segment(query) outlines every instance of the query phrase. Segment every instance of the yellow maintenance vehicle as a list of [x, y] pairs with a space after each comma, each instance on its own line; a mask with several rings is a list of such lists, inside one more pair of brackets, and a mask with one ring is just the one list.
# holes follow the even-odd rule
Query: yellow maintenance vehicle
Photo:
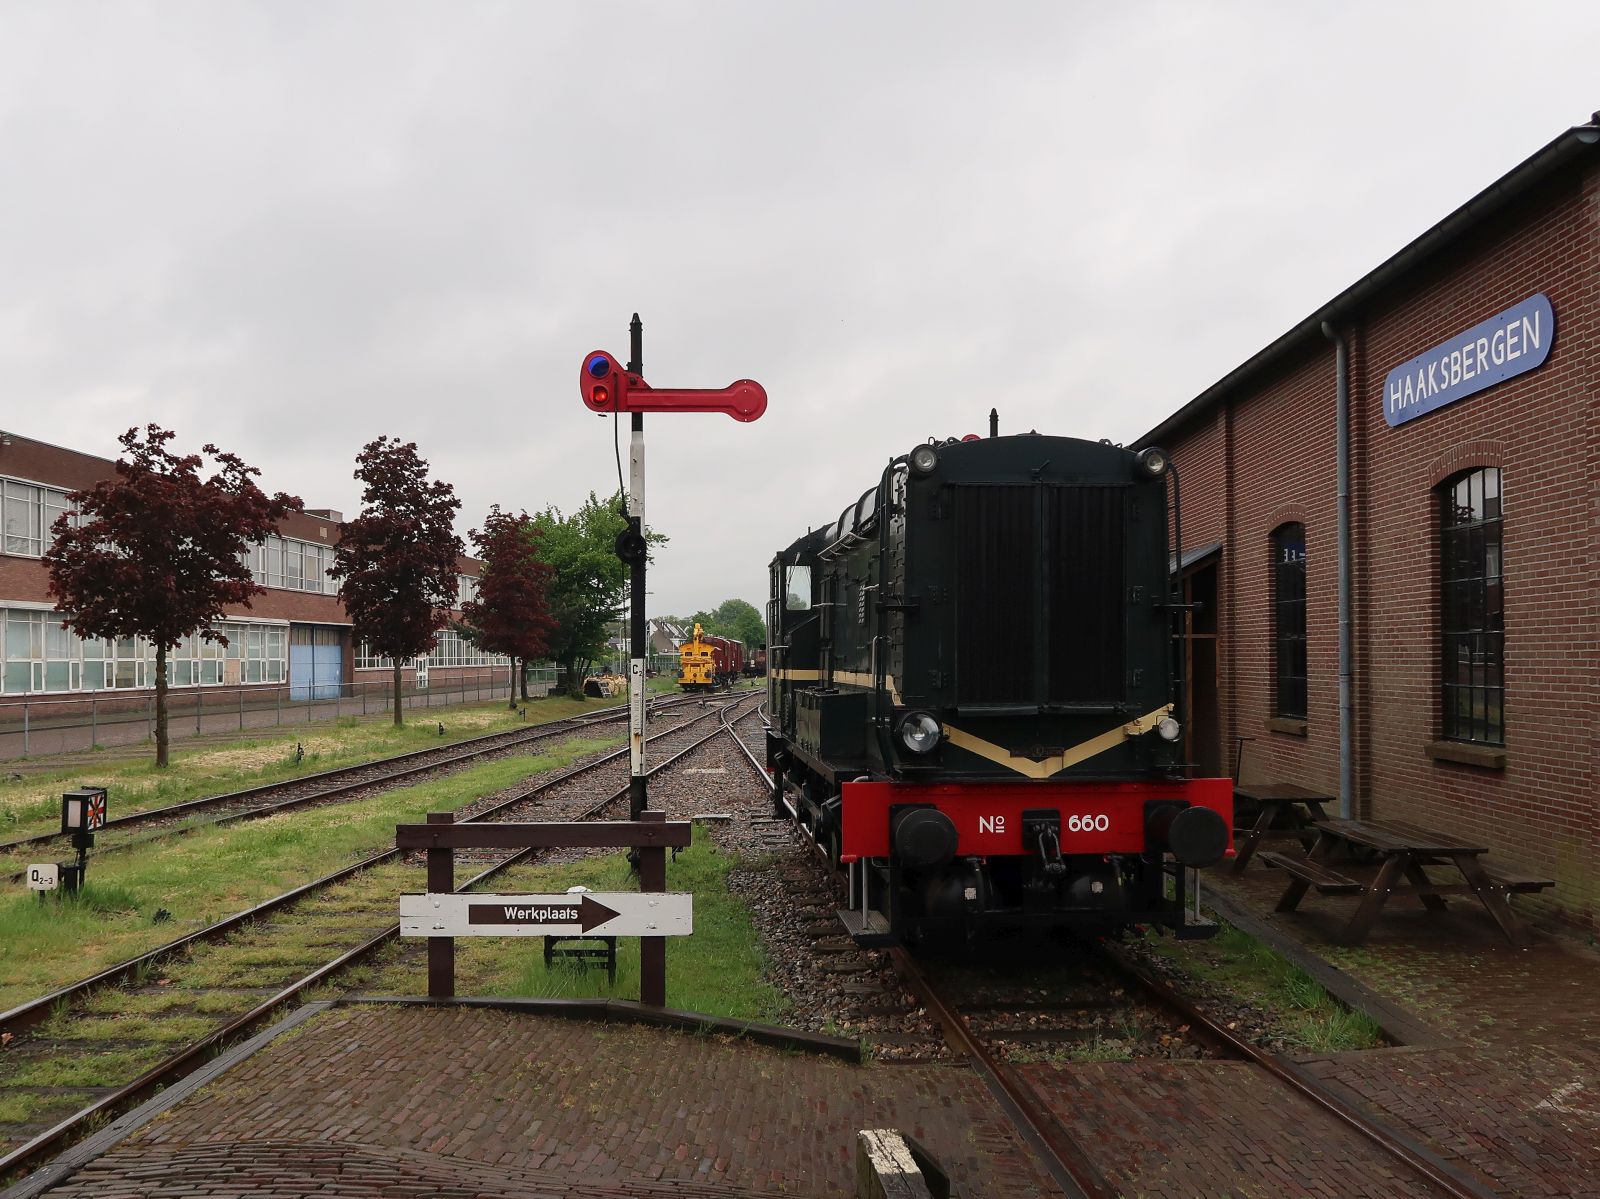
[[702, 625], [695, 623], [693, 639], [682, 643], [679, 649], [680, 669], [678, 681], [684, 691], [712, 690], [717, 680], [717, 669], [714, 646], [704, 639]]

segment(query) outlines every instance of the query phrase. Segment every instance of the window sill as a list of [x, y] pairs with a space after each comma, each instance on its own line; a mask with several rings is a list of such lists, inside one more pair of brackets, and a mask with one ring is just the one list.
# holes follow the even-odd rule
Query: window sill
[[1502, 748], [1447, 741], [1434, 741], [1425, 745], [1425, 752], [1434, 761], [1444, 761], [1478, 767], [1491, 770], [1504, 770], [1506, 766], [1506, 751]]
[[1266, 721], [1267, 731], [1301, 737], [1307, 736], [1308, 720], [1282, 717], [1271, 717]]

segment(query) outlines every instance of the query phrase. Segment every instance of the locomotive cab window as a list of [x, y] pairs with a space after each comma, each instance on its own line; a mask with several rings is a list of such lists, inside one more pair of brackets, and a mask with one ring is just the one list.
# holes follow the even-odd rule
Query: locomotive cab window
[[1275, 715], [1305, 721], [1307, 714], [1306, 542], [1304, 525], [1290, 522], [1279, 527], [1273, 535], [1274, 637], [1275, 661]]
[[1441, 733], [1444, 740], [1496, 746], [1505, 744], [1503, 643], [1502, 502], [1500, 470], [1489, 466], [1453, 477], [1439, 491], [1440, 535]]
[[803, 611], [811, 609], [811, 566], [790, 566], [786, 571], [785, 593], [786, 597], [785, 608], [790, 611]]

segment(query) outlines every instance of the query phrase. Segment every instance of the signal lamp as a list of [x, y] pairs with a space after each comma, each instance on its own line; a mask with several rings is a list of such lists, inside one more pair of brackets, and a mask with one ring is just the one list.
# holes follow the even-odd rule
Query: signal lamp
[[914, 473], [924, 476], [929, 475], [935, 470], [938, 464], [938, 453], [932, 445], [923, 444], [916, 447], [910, 454], [908, 459], [910, 468]]
[[938, 745], [942, 737], [942, 729], [938, 721], [931, 715], [925, 712], [913, 712], [906, 715], [899, 724], [900, 739], [907, 749], [914, 753], [925, 754], [932, 752]]
[[1158, 477], [1166, 473], [1170, 465], [1170, 460], [1163, 450], [1155, 447], [1148, 447], [1138, 453], [1137, 458], [1137, 464], [1144, 473], [1153, 478]]
[[1172, 742], [1177, 740], [1181, 732], [1181, 725], [1169, 715], [1158, 722], [1156, 729], [1160, 737], [1167, 741]]
[[601, 405], [610, 403], [609, 388], [603, 385], [598, 385], [593, 388], [592, 394], [594, 402]]
[[588, 365], [588, 371], [594, 378], [603, 378], [612, 371], [612, 365], [610, 361], [604, 354], [593, 356]]

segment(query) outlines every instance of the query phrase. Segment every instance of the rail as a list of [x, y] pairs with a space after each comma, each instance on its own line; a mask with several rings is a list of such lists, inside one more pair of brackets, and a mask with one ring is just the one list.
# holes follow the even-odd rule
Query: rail
[[[400, 928], [398, 921], [285, 987], [244, 1014], [182, 1048], [121, 1087], [93, 1102], [0, 1158], [0, 1179], [25, 1167], [113, 1113], [188, 1072], [265, 1019], [283, 1005], [349, 967], [364, 961], [398, 937]], [[402, 850], [389, 849], [131, 960], [0, 1015], [0, 1031], [14, 1031], [38, 1022], [89, 991], [140, 977], [150, 965], [203, 940], [214, 940], [248, 922], [373, 867], [400, 859]], [[465, 822], [483, 822], [579, 776], [628, 757], [626, 747], [558, 775], [469, 817]], [[499, 861], [456, 887], [456, 892], [466, 892], [541, 851], [528, 848]], [[671, 768], [698, 747], [727, 730], [720, 720], [717, 727], [648, 770], [652, 777]], [[629, 796], [627, 785], [581, 812], [577, 819], [590, 819]], [[677, 734], [707, 718], [723, 715], [721, 707], [650, 738], [652, 742]], [[726, 706], [733, 707], [749, 698], [741, 695]]]

